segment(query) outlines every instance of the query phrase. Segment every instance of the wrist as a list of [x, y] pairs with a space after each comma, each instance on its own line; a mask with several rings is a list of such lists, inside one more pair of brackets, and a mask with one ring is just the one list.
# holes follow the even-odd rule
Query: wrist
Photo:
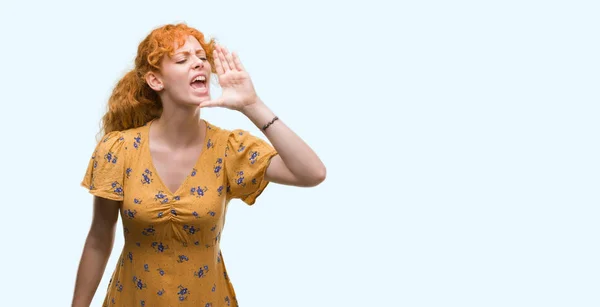
[[259, 99], [254, 103], [248, 105], [242, 108], [240, 111], [242, 113], [252, 121], [259, 129], [263, 130], [263, 127], [270, 122], [275, 118], [275, 114]]
[[257, 97], [257, 98], [250, 103], [245, 105], [245, 106], [238, 110], [242, 113], [247, 116], [251, 116], [256, 113], [261, 112], [261, 108], [262, 109], [266, 108], [266, 106], [262, 101], [261, 99]]

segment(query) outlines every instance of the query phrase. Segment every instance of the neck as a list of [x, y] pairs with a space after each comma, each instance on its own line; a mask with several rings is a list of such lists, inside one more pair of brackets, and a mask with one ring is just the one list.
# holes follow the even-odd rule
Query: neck
[[197, 107], [192, 110], [189, 108], [164, 108], [161, 117], [156, 119], [152, 125], [153, 132], [156, 138], [162, 143], [173, 149], [192, 146], [202, 142], [205, 135], [205, 123], [200, 117], [200, 111]]

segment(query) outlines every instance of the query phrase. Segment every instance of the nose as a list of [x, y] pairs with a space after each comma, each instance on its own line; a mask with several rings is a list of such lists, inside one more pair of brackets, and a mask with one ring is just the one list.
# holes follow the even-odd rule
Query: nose
[[193, 64], [194, 69], [202, 68], [204, 64], [204, 62], [200, 57], [196, 56], [194, 56], [194, 60], [195, 60]]

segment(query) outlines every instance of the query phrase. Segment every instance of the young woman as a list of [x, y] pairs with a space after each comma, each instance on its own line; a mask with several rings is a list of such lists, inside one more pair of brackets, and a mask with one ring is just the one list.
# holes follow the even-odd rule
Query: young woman
[[[108, 287], [103, 306], [237, 306], [235, 292], [229, 279], [219, 245], [229, 200], [237, 198], [252, 206], [269, 182], [305, 187], [316, 186], [326, 178], [326, 168], [310, 147], [278, 118], [257, 95], [251, 81], [238, 56], [211, 40], [207, 42], [202, 33], [182, 23], [154, 29], [139, 45], [134, 68], [118, 82], [108, 102], [108, 110], [103, 119], [103, 138], [96, 146], [82, 183], [94, 196], [94, 211], [92, 224], [84, 248], [75, 284], [73, 306], [89, 306], [100, 282], [112, 249], [116, 224], [119, 213], [123, 222], [124, 246]], [[272, 145], [242, 129], [229, 131], [199, 118], [202, 107], [222, 107], [241, 112], [264, 133]], [[216, 73], [223, 95], [215, 100], [210, 98], [210, 81]]]

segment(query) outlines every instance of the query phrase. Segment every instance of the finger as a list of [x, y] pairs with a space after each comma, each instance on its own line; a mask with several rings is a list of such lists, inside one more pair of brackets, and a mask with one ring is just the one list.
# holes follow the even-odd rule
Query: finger
[[220, 46], [219, 47], [219, 57], [224, 70], [226, 72], [231, 70], [231, 68], [225, 56], [225, 52], [224, 47]]
[[213, 60], [215, 65], [215, 69], [218, 75], [220, 75], [224, 73], [224, 69], [222, 65], [222, 63], [218, 54], [218, 51], [216, 47], [213, 51]]
[[241, 62], [241, 61], [237, 53], [235, 52], [232, 53], [234, 64], [237, 70], [242, 71], [246, 70], [245, 69]]
[[231, 69], [232, 70], [237, 70], [237, 68], [234, 62], [234, 60], [231, 53], [229, 52], [227, 48], [224, 47], [224, 53], [229, 66]]

